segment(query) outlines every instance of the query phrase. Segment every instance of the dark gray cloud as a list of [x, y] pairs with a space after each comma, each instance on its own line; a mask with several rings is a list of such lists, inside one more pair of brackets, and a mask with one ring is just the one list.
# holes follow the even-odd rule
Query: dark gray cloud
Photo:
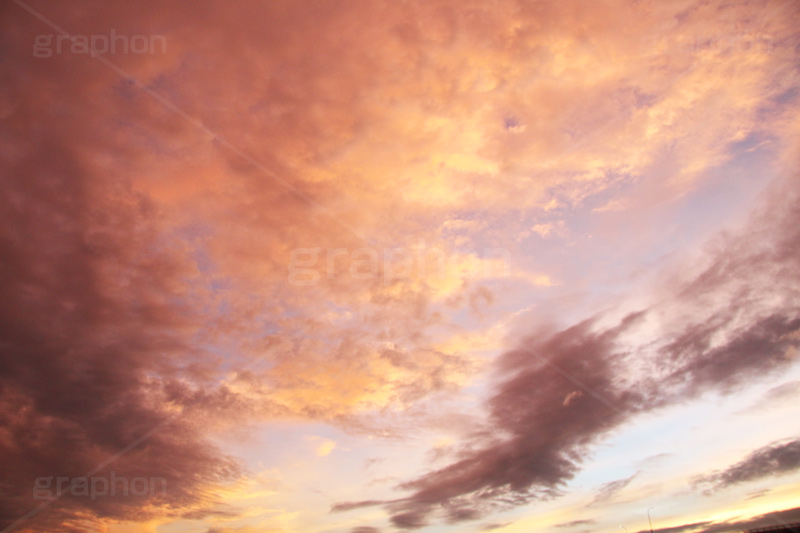
[[[458, 461], [400, 485], [411, 493], [408, 498], [386, 503], [396, 527], [411, 529], [424, 526], [434, 517], [448, 521], [473, 520], [491, 511], [558, 496], [590, 454], [592, 444], [633, 417], [662, 407], [694, 398], [711, 389], [726, 394], [793, 363], [800, 327], [800, 271], [795, 267], [800, 259], [800, 204], [796, 191], [787, 186], [782, 192], [768, 197], [769, 209], [755, 214], [748, 234], [724, 238], [710, 266], [689, 281], [675, 286], [671, 301], [624, 317], [614, 325], [599, 327], [601, 316], [555, 332], [538, 332], [527, 339], [522, 346], [503, 355], [497, 362], [498, 383], [488, 403], [490, 432], [475, 436], [486, 444], [465, 449]], [[636, 348], [626, 344], [626, 337], [651, 316], [663, 313], [662, 307], [705, 310], [691, 317], [673, 319], [673, 325], [649, 343], [657, 347], [650, 371], [632, 379], [626, 367], [637, 358]], [[714, 482], [721, 484], [778, 473], [796, 465], [794, 444], [758, 453]], [[605, 488], [609, 495], [623, 487], [626, 479]], [[771, 305], [761, 303], [772, 297]]]
[[[529, 348], [508, 353], [501, 361], [505, 373], [512, 375], [490, 401], [491, 423], [505, 439], [467, 455], [464, 459], [402, 486], [415, 491], [411, 498], [392, 504], [394, 524], [399, 527], [420, 527], [435, 507], [454, 505], [471, 510], [464, 516], [477, 517], [491, 508], [512, 506], [535, 500], [548, 499], [559, 495], [559, 490], [579, 469], [578, 463], [593, 440], [618, 425], [630, 413], [638, 411], [644, 400], [640, 393], [615, 389], [613, 382], [615, 369], [613, 340], [620, 331], [635, 321], [637, 317], [630, 317], [617, 328], [596, 333], [592, 331], [592, 322], [588, 321], [541, 340], [532, 339]], [[590, 394], [581, 395], [565, 406], [563, 399], [584, 387], [603, 397], [607, 403], [598, 401]], [[530, 355], [536, 353], [547, 354], [546, 361]], [[511, 369], [523, 362], [518, 372]], [[565, 373], [573, 378], [566, 380]]]
[[[44, 503], [33, 494], [38, 479], [42, 495], [58, 493], [56, 477], [79, 478], [91, 472], [94, 478], [156, 479], [158, 490], [137, 496], [120, 481], [119, 494], [92, 499], [73, 489], [23, 523], [31, 531], [84, 531], [93, 518], [144, 520], [165, 509], [174, 516], [213, 505], [215, 498], [203, 487], [237, 478], [241, 472], [236, 462], [206, 441], [198, 416], [203, 417], [197, 405], [169, 400], [168, 385], [187, 379], [199, 384], [197, 369], [214, 367], [214, 360], [185, 341], [185, 333], [198, 325], [197, 315], [185, 303], [192, 295], [178, 292], [183, 276], [191, 276], [191, 261], [158, 237], [157, 226], [164, 214], [131, 187], [129, 176], [109, 174], [100, 159], [111, 156], [124, 158], [135, 172], [138, 152], [88, 119], [120, 103], [106, 93], [102, 97], [87, 87], [115, 86], [117, 75], [85, 57], [65, 55], [45, 65], [30, 57], [30, 46], [37, 32], [53, 32], [9, 1], [2, 7], [3, 60], [0, 69], [4, 93], [13, 95], [14, 112], [1, 119], [3, 196], [0, 205], [0, 403], [0, 458], [1, 464], [0, 530]], [[131, 449], [130, 445], [155, 428], [160, 429]], [[171, 420], [171, 414], [183, 407], [185, 415]], [[108, 460], [106, 468], [94, 470]]]
[[723, 470], [699, 477], [694, 480], [696, 486], [706, 485], [710, 487], [705, 491], [708, 493], [724, 489], [734, 485], [780, 475], [800, 469], [800, 438], [784, 442], [776, 442], [753, 451], [743, 460]]
[[[794, 525], [796, 529], [800, 530], [800, 507], [796, 507], [761, 515], [751, 519], [743, 520], [733, 520], [721, 522], [705, 521], [667, 528], [661, 528], [653, 529], [654, 533], [680, 533], [685, 531], [695, 533], [731, 533], [766, 527]], [[649, 529], [639, 531], [636, 533], [649, 533]]]

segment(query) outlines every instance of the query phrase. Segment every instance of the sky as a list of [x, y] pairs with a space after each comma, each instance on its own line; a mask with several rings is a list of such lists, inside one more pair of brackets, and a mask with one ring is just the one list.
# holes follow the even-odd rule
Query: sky
[[183, 533], [598, 532], [722, 533], [800, 521], [800, 32], [797, 0], [320, 0], [76, 2], [9, 0], [0, 14], [0, 530], [23, 532]]

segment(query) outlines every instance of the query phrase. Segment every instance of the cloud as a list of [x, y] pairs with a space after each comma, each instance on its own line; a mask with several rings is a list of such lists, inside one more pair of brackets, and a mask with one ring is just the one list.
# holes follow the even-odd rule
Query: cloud
[[709, 493], [725, 489], [731, 486], [756, 480], [781, 475], [800, 469], [800, 438], [784, 442], [776, 442], [753, 451], [743, 460], [723, 470], [698, 477], [693, 482], [694, 486], [703, 485], [709, 485], [705, 492]]
[[800, 382], [796, 381], [785, 383], [772, 388], [765, 392], [761, 399], [757, 401], [751, 406], [743, 410], [742, 413], [755, 413], [784, 401], [800, 396]]
[[[617, 331], [592, 332], [592, 322], [585, 322], [541, 340], [530, 339], [529, 347], [505, 354], [500, 364], [503, 372], [511, 375], [490, 400], [491, 417], [490, 422], [499, 438], [481, 449], [465, 454], [464, 459], [405, 484], [401, 488], [414, 491], [409, 499], [392, 505], [394, 524], [399, 527], [420, 527], [435, 506], [444, 504], [470, 511], [470, 516], [477, 516], [494, 508], [517, 505], [537, 499], [549, 499], [559, 494], [559, 490], [579, 469], [577, 463], [590, 442], [626, 419], [625, 412], [638, 410], [643, 398], [637, 393], [615, 390], [613, 384], [613, 339]], [[577, 383], [591, 392], [565, 406], [562, 399], [572, 392]], [[636, 319], [631, 316], [621, 328], [629, 327]], [[597, 395], [606, 401], [597, 401]]]
[[581, 520], [576, 520], [555, 525], [554, 527], [559, 528], [566, 528], [584, 525], [588, 525], [596, 523], [596, 521], [592, 519], [583, 519]]
[[630, 477], [609, 482], [600, 487], [595, 497], [589, 505], [593, 505], [597, 503], [603, 502], [608, 500], [626, 487], [638, 474], [637, 472]]
[[330, 512], [343, 512], [361, 508], [374, 506], [383, 504], [385, 502], [381, 500], [364, 500], [366, 501], [350, 502], [341, 502], [333, 505]]
[[263, 526], [255, 527], [245, 526], [243, 527], [229, 528], [225, 527], [221, 528], [210, 528], [204, 533], [256, 533], [260, 532], [267, 533], [283, 533], [287, 530], [280, 528], [276, 528]]
[[318, 456], [323, 457], [329, 455], [337, 445], [334, 441], [326, 440], [317, 448], [316, 453]]
[[[627, 420], [661, 407], [691, 399], [711, 389], [727, 395], [747, 382], [794, 363], [800, 325], [800, 310], [795, 303], [800, 290], [800, 276], [794, 267], [800, 248], [800, 204], [796, 191], [780, 187], [766, 197], [772, 212], [753, 214], [754, 225], [747, 234], [726, 237], [706, 267], [675, 287], [671, 297], [652, 307], [612, 320], [602, 315], [556, 332], [541, 331], [528, 337], [520, 348], [505, 353], [496, 363], [499, 380], [489, 401], [489, 430], [474, 437], [485, 444], [465, 449], [457, 461], [401, 485], [411, 496], [387, 505], [395, 526], [410, 529], [421, 527], [434, 515], [453, 521], [482, 516], [490, 511], [557, 496], [590, 455], [591, 445]], [[794, 444], [756, 454], [729, 472], [730, 480], [794, 468]], [[608, 487], [611, 494], [629, 481], [623, 479]], [[584, 393], [566, 402], [576, 389]], [[463, 515], [452, 514], [451, 509], [463, 510]], [[445, 507], [447, 515], [436, 509]]]
[[[681, 533], [689, 531], [691, 532], [696, 531], [713, 523], [712, 521], [701, 521], [688, 524], [677, 526], [665, 528], [654, 529], [653, 532], [658, 531], [661, 533]], [[643, 531], [650, 531], [648, 530], [644, 530], [638, 533], [643, 533]]]
[[314, 453], [319, 457], [326, 457], [337, 447], [337, 443], [335, 441], [321, 437], [315, 436], [307, 436], [306, 439], [309, 442], [314, 446]]
[[[752, 51], [745, 62], [732, 53], [662, 55], [641, 45], [675, 14], [664, 8], [603, 1], [580, 9], [560, 2], [427, 2], [278, 4], [250, 1], [239, 11], [204, 1], [191, 4], [95, 4], [82, 11], [59, 5], [38, 6], [46, 16], [76, 35], [162, 33], [168, 41], [165, 54], [113, 54], [108, 57], [137, 82], [85, 54], [31, 55], [37, 36], [55, 31], [13, 2], [3, 5], [0, 110], [4, 187], [0, 215], [0, 324], [0, 454], [9, 467], [4, 482], [13, 488], [0, 505], [0, 527], [12, 522], [36, 506], [29, 493], [38, 476], [81, 476], [156, 428], [162, 428], [98, 473], [165, 478], [167, 494], [115, 500], [59, 499], [25, 526], [44, 531], [80, 529], [79, 521], [142, 520], [157, 516], [198, 518], [219, 511], [216, 489], [245, 475], [241, 466], [212, 443], [212, 438], [282, 417], [327, 421], [356, 429], [360, 413], [407, 405], [466, 384], [478, 364], [459, 349], [437, 349], [449, 340], [459, 309], [488, 313], [501, 297], [465, 269], [476, 254], [462, 251], [464, 230], [489, 227], [511, 212], [568, 209], [631, 181], [646, 181], [670, 199], [691, 190], [705, 168], [730, 158], [729, 142], [745, 131], [774, 127], [781, 115], [761, 104], [790, 88], [780, 55]], [[677, 302], [716, 310], [711, 327], [664, 309], [643, 311], [609, 326], [599, 319], [534, 335], [499, 363], [504, 377], [489, 405], [498, 439], [443, 470], [405, 484], [413, 496], [390, 503], [397, 526], [416, 527], [437, 507], [449, 522], [476, 519], [491, 505], [508, 506], [554, 497], [579, 469], [590, 445], [631, 416], [715, 386], [735, 387], [745, 376], [787, 364], [796, 323], [786, 303], [794, 293], [797, 244], [765, 235], [772, 248], [742, 243], [737, 253], [725, 253]], [[336, 258], [318, 257], [305, 274], [320, 276], [314, 286], [298, 287], [288, 277], [298, 250], [410, 249], [419, 238], [458, 263], [456, 274], [417, 272], [363, 279], [337, 267]], [[663, 392], [646, 379], [623, 383], [630, 354], [627, 336], [657, 314], [682, 334], [661, 343]], [[795, 43], [788, 14], [763, 26], [787, 47]], [[682, 19], [680, 31], [700, 31], [713, 5]], [[522, 226], [541, 235], [561, 235], [560, 220]], [[531, 287], [553, 285], [546, 272], [519, 275]], [[485, 240], [512, 244], [519, 233], [491, 230]], [[737, 4], [732, 19], [747, 22], [752, 10]], [[617, 32], [619, 11], [638, 21]], [[763, 348], [764, 358], [752, 361], [745, 354]]]
[[[186, 379], [205, 388], [210, 398], [225, 392], [206, 378], [215, 372], [218, 360], [190, 341], [204, 314], [186, 303], [198, 296], [189, 286], [197, 275], [186, 247], [171, 243], [160, 233], [166, 215], [149, 197], [134, 188], [128, 175], [109, 173], [107, 157], [114, 143], [104, 131], [102, 118], [87, 121], [86, 112], [101, 106], [97, 93], [76, 88], [72, 83], [89, 85], [108, 82], [109, 75], [89, 70], [75, 57], [49, 70], [29, 64], [19, 48], [34, 29], [28, 20], [21, 25], [24, 36], [4, 62], [2, 74], [16, 93], [14, 113], [4, 119], [3, 128], [17, 147], [4, 154], [4, 198], [0, 212], [0, 244], [2, 287], [0, 370], [0, 453], [6, 466], [3, 480], [9, 487], [0, 506], [0, 527], [8, 526], [43, 502], [32, 497], [36, 479], [83, 476], [164, 479], [165, 491], [94, 500], [70, 492], [24, 522], [30, 530], [67, 531], [82, 527], [75, 524], [111, 519], [146, 520], [166, 511], [174, 517], [193, 510], [199, 516], [218, 502], [207, 487], [229, 483], [243, 474], [237, 462], [208, 441], [198, 420], [209, 414], [197, 401], [174, 402], [170, 390]], [[7, 4], [5, 21], [28, 16]], [[64, 100], [63, 106], [47, 103], [58, 92]], [[140, 161], [128, 154], [131, 169]]]
[[[685, 531], [691, 531], [695, 533], [724, 533], [732, 531], [745, 531], [765, 527], [774, 527], [792, 525], [796, 525], [800, 520], [800, 507], [797, 507], [763, 514], [750, 519], [740, 520], [732, 520], [719, 522], [711, 521], [704, 521], [667, 528], [654, 529], [653, 532], [664, 533], [677, 533]], [[650, 529], [637, 531], [637, 533], [647, 533]]]
[[671, 453], [660, 453], [656, 454], [641, 460], [642, 461], [637, 462], [636, 467], [641, 470], [659, 465], [669, 458], [674, 455]]
[[[155, 2], [145, 9], [107, 6], [78, 13], [56, 6], [40, 7], [46, 16], [75, 34], [166, 32], [167, 54], [109, 55], [110, 60], [197, 121], [190, 121], [90, 56], [65, 53], [45, 59], [30, 55], [37, 35], [55, 32], [16, 4], [3, 5], [2, 114], [4, 196], [0, 207], [3, 298], [0, 364], [0, 454], [10, 466], [3, 481], [13, 488], [0, 505], [0, 526], [5, 527], [37, 505], [30, 495], [37, 477], [81, 477], [144, 435], [150, 436], [97, 474], [165, 478], [166, 495], [96, 500], [65, 495], [25, 524], [39, 530], [69, 529], [76, 520], [143, 520], [159, 515], [201, 517], [219, 502], [213, 489], [242, 477], [243, 467], [210, 442], [211, 435], [243, 430], [252, 423], [290, 416], [328, 420], [387, 404], [405, 405], [433, 391], [456, 387], [474, 368], [466, 356], [429, 349], [428, 327], [437, 325], [435, 277], [359, 281], [343, 275], [302, 291], [286, 282], [292, 250], [307, 246], [362, 248], [365, 242], [345, 230], [364, 214], [362, 197], [348, 215], [342, 192], [349, 187], [335, 161], [360, 126], [349, 118], [361, 91], [359, 82], [375, 74], [361, 61], [373, 47], [342, 45], [338, 71], [312, 46], [298, 55], [295, 45], [352, 38], [361, 33], [331, 28], [329, 19], [295, 9], [261, 14], [277, 28], [292, 20], [299, 30], [278, 37], [253, 18], [214, 8], [158, 7]], [[492, 300], [487, 290], [459, 284], [451, 292], [473, 294], [476, 307]], [[358, 11], [341, 13], [340, 23], [360, 27]], [[351, 183], [350, 195], [375, 189]], [[228, 68], [234, 55], [248, 72]], [[222, 49], [206, 41], [211, 34], [227, 44]], [[369, 212], [383, 213], [384, 199]], [[329, 453], [333, 444], [322, 444], [319, 454]], [[300, 32], [317, 37], [295, 41]], [[253, 156], [241, 158], [232, 145]], [[381, 250], [399, 243], [379, 242]]]
[[771, 492], [771, 489], [763, 489], [761, 490], [755, 491], [748, 493], [746, 499], [748, 500], [757, 499], [762, 497]]

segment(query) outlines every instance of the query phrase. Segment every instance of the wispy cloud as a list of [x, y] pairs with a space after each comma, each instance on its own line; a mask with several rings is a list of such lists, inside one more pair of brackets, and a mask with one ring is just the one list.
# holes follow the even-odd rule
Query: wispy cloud
[[598, 503], [605, 502], [621, 491], [631, 483], [638, 473], [630, 476], [630, 477], [609, 482], [601, 486], [597, 492], [595, 497], [589, 505], [593, 505]]
[[776, 442], [753, 451], [741, 461], [728, 467], [723, 470], [701, 476], [694, 480], [694, 484], [700, 486], [707, 485], [708, 487], [705, 492], [709, 493], [727, 488], [731, 486], [770, 477], [779, 476], [800, 469], [800, 439], [796, 439], [786, 442]]

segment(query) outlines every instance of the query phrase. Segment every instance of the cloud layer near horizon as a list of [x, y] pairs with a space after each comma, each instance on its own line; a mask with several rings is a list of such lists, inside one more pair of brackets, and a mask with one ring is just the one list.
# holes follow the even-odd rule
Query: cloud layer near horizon
[[[772, 513], [764, 514], [748, 519], [722, 521], [718, 522], [710, 521], [704, 521], [666, 528], [653, 529], [653, 533], [682, 533], [686, 532], [699, 533], [725, 533], [733, 531], [746, 531], [761, 528], [786, 526], [792, 524], [796, 524], [800, 519], [800, 508], [791, 508]], [[645, 533], [651, 530], [640, 530], [636, 533]]]

